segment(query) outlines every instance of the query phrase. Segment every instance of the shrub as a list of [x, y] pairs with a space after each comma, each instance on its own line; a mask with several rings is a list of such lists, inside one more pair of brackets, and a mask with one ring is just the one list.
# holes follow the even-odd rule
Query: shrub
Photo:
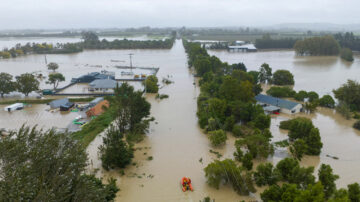
[[341, 55], [341, 58], [345, 60], [350, 62], [354, 61], [353, 54], [352, 50], [348, 48], [342, 48], [340, 55]]
[[360, 130], [360, 120], [356, 121], [353, 125], [353, 129], [354, 128], [358, 130]]
[[225, 143], [227, 139], [227, 135], [226, 134], [223, 130], [219, 129], [221, 130], [212, 131], [210, 132], [208, 137], [211, 142], [213, 146], [217, 146]]
[[335, 102], [333, 98], [329, 95], [324, 95], [323, 97], [319, 99], [319, 105], [323, 107], [334, 108], [335, 104]]
[[292, 97], [294, 96], [296, 92], [295, 91], [288, 87], [272, 87], [266, 92], [269, 96], [270, 95], [274, 97]]
[[243, 166], [248, 170], [251, 170], [253, 166], [252, 159], [253, 161], [253, 157], [252, 156], [248, 151], [243, 157], [241, 161]]
[[273, 84], [278, 85], [294, 85], [294, 77], [292, 73], [289, 72], [291, 71], [285, 70], [277, 70], [273, 75], [273, 81], [272, 79]]
[[294, 99], [298, 101], [302, 101], [303, 102], [305, 98], [309, 97], [308, 96], [308, 93], [305, 91], [302, 90], [300, 91], [294, 95]]

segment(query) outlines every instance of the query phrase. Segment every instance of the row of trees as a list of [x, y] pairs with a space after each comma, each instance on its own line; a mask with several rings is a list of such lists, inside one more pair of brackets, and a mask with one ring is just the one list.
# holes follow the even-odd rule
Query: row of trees
[[301, 40], [299, 40], [295, 43], [294, 48], [297, 54], [300, 55], [310, 55], [314, 56], [321, 55], [338, 55], [340, 52], [340, 46], [333, 36], [323, 36], [319, 37], [316, 37], [308, 38]]
[[334, 35], [335, 38], [343, 48], [348, 48], [355, 51], [360, 51], [360, 37], [356, 36], [351, 32], [347, 32], [345, 33], [338, 33]]
[[172, 37], [168, 39], [162, 40], [147, 40], [143, 41], [133, 40], [126, 40], [128, 39], [120, 40], [116, 39], [113, 41], [107, 41], [106, 39], [100, 40], [96, 33], [92, 32], [83, 32], [82, 35], [82, 39], [84, 40], [81, 44], [82, 47], [86, 49], [169, 49], [173, 46], [174, 40], [175, 42], [176, 33], [174, 33]]
[[54, 46], [53, 44], [41, 43], [28, 43], [24, 45], [18, 44], [14, 47], [10, 48], [6, 48], [0, 51], [0, 58], [14, 58], [22, 55], [31, 54], [59, 54], [76, 53], [81, 52], [85, 49], [170, 49], [175, 41], [176, 33], [172, 33], [174, 34], [169, 39], [161, 40], [143, 40], [145, 41], [127, 40], [128, 39], [120, 40], [108, 41], [104, 39], [100, 41], [97, 35], [93, 32], [83, 32], [82, 35], [83, 42], [73, 43], [58, 43]]
[[265, 83], [277, 85], [294, 85], [295, 81], [294, 82], [294, 77], [292, 73], [290, 71], [281, 69], [276, 71], [273, 74], [272, 72], [272, 68], [267, 63], [263, 63], [260, 68], [259, 71], [252, 71], [248, 73], [250, 73], [256, 77], [257, 77], [259, 82], [261, 83]]
[[19, 76], [15, 77], [16, 79], [17, 80], [13, 81], [13, 76], [7, 73], [2, 72], [1, 74], [0, 72], [0, 91], [1, 97], [3, 97], [5, 93], [6, 94], [16, 91], [20, 92], [26, 95], [27, 96], [33, 91], [39, 90], [39, 85], [40, 83], [33, 74], [26, 73]]
[[[33, 74], [25, 73], [15, 77], [15, 81], [13, 80], [13, 76], [7, 73], [3, 72], [1, 73], [0, 74], [0, 91], [1, 97], [4, 97], [4, 95], [16, 91], [20, 92], [28, 96], [31, 92], [39, 90], [39, 87], [40, 83], [37, 79]], [[54, 63], [49, 63], [48, 65], [48, 69], [53, 71], [53, 73], [49, 74], [48, 80], [45, 83], [53, 85], [54, 91], [58, 87], [59, 83], [65, 81], [65, 77], [60, 73], [55, 73], [55, 71], [59, 68], [58, 64]]]
[[296, 43], [297, 39], [292, 38], [288, 38], [272, 39], [270, 35], [271, 34], [264, 34], [261, 39], [256, 39], [256, 41], [255, 43], [257, 48], [262, 49], [281, 49], [286, 48], [284, 49], [289, 49], [293, 48], [295, 43]]
[[76, 43], [66, 43], [62, 44], [58, 43], [55, 47], [53, 44], [41, 43], [28, 43], [25, 45], [18, 44], [14, 47], [10, 48], [11, 49], [6, 48], [1, 51], [0, 52], [0, 58], [12, 58], [28, 54], [55, 54], [74, 53], [81, 52], [83, 49], [81, 45]]
[[[143, 96], [143, 92], [139, 91], [134, 91], [133, 87], [126, 83], [125, 83], [120, 86], [117, 86], [114, 91], [116, 96], [108, 98], [110, 101], [110, 109], [112, 112], [115, 121], [106, 132], [103, 140], [103, 144], [99, 147], [102, 163], [102, 165], [106, 170], [118, 168], [123, 168], [127, 165], [130, 164], [133, 157], [133, 151], [132, 146], [133, 140], [139, 140], [148, 129], [149, 123], [153, 119], [149, 119], [151, 105], [146, 100]], [[124, 141], [125, 136], [127, 141]]]
[[208, 134], [209, 139], [213, 146], [217, 146], [225, 143], [227, 139], [226, 132], [232, 132], [234, 136], [238, 138], [235, 143], [236, 151], [234, 155], [237, 161], [241, 162], [242, 166], [238, 166], [238, 163], [229, 159], [222, 161], [214, 161], [205, 168], [205, 174], [208, 180], [208, 184], [217, 188], [223, 183], [230, 183], [236, 192], [243, 195], [247, 195], [251, 192], [255, 192], [252, 180], [251, 170], [253, 165], [253, 159], [259, 159], [266, 158], [274, 153], [273, 147], [270, 143], [272, 135], [269, 130], [271, 120], [269, 116], [264, 114], [262, 107], [256, 104], [254, 96], [260, 93], [262, 89], [259, 83], [259, 72], [247, 72], [245, 65], [241, 63], [231, 65], [221, 62], [217, 57], [208, 55], [205, 49], [196, 43], [183, 42], [188, 56], [188, 63], [190, 67], [193, 66], [196, 71], [198, 76], [201, 76], [200, 84], [201, 92], [198, 98], [198, 109], [197, 114], [200, 127], [204, 129]]
[[92, 175], [85, 174], [87, 155], [84, 149], [80, 143], [71, 138], [69, 134], [57, 133], [53, 130], [46, 131], [38, 130], [35, 128], [23, 127], [17, 131], [12, 132], [0, 140], [0, 159], [1, 163], [0, 168], [0, 198], [7, 201], [113, 201], [116, 195], [119, 190], [116, 185], [116, 180], [111, 178], [108, 180], [108, 184], [103, 184], [101, 180]]

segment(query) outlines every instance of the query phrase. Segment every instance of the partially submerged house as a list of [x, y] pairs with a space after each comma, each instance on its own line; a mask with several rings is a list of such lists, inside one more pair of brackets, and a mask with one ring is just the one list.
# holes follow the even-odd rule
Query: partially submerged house
[[117, 81], [110, 79], [99, 79], [92, 81], [89, 85], [89, 91], [100, 91], [105, 92], [112, 89], [116, 88], [117, 82]]
[[74, 103], [70, 102], [68, 102], [68, 103], [60, 105], [60, 111], [69, 111], [73, 106], [74, 108]]
[[97, 116], [103, 113], [104, 112], [104, 108], [108, 108], [109, 106], [109, 102], [107, 100], [103, 100], [99, 102], [96, 105], [89, 109], [86, 113], [88, 117]]
[[258, 94], [255, 98], [258, 104], [260, 104], [263, 108], [265, 112], [269, 113], [282, 112], [280, 113], [293, 114], [298, 113], [303, 111], [303, 107], [302, 104], [295, 102], [266, 95], [262, 94]]

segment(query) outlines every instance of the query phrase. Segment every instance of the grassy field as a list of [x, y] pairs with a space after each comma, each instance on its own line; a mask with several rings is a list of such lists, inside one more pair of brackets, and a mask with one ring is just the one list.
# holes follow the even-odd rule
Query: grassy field
[[96, 136], [105, 130], [114, 120], [113, 112], [112, 108], [109, 108], [102, 114], [98, 116], [85, 125], [83, 126], [81, 130], [72, 134], [72, 137], [80, 142], [85, 148], [94, 140]]

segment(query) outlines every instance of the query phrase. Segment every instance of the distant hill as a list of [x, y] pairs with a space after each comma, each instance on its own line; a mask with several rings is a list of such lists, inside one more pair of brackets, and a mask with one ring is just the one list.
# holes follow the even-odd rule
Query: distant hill
[[309, 30], [316, 31], [324, 31], [341, 32], [350, 31], [355, 32], [359, 32], [360, 30], [360, 24], [343, 24], [323, 23], [285, 23], [281, 24], [275, 24], [277, 25], [263, 27], [263, 29], [285, 30], [305, 31]]

